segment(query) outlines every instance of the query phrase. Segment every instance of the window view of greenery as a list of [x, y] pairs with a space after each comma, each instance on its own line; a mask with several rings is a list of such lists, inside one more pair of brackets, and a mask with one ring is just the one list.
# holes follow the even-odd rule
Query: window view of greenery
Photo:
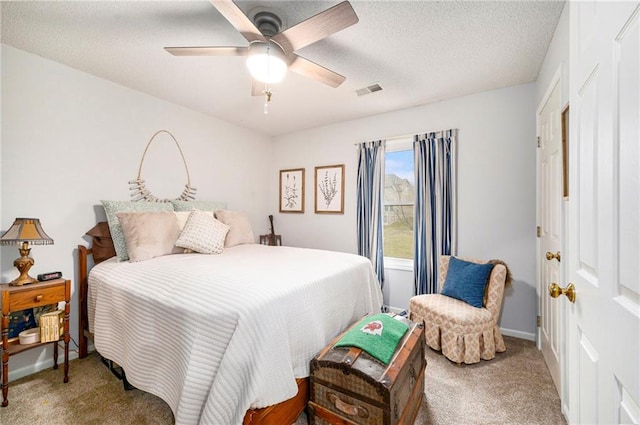
[[413, 259], [413, 234], [414, 200], [415, 194], [414, 186], [415, 182], [412, 150], [402, 150], [404, 151], [386, 152], [385, 157], [384, 217], [383, 237], [384, 241], [384, 257], [390, 257], [408, 259]]

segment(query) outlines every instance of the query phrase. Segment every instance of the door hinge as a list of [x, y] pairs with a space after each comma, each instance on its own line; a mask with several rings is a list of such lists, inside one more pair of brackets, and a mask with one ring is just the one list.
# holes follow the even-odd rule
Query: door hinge
[[536, 234], [538, 238], [541, 237], [541, 227], [539, 226], [537, 226], [536, 230]]
[[537, 147], [539, 148], [541, 147], [540, 138], [541, 137], [537, 136]]
[[538, 315], [537, 318], [537, 327], [540, 327], [541, 325], [541, 316]]

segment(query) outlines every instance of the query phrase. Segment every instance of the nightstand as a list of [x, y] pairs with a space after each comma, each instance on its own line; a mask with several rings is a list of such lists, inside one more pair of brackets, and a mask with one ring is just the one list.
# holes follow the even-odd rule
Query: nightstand
[[[2, 308], [2, 321], [1, 325], [2, 335], [2, 390], [3, 400], [1, 406], [5, 408], [8, 404], [8, 367], [9, 357], [30, 349], [47, 344], [54, 344], [53, 363], [53, 368], [57, 370], [58, 342], [64, 340], [64, 383], [68, 383], [68, 348], [70, 339], [69, 330], [70, 298], [70, 281], [65, 279], [57, 279], [52, 281], [41, 282], [20, 286], [10, 286], [6, 284], [0, 285]], [[31, 308], [55, 304], [65, 301], [64, 314], [64, 335], [57, 341], [21, 345], [17, 339], [9, 340], [9, 313]]]

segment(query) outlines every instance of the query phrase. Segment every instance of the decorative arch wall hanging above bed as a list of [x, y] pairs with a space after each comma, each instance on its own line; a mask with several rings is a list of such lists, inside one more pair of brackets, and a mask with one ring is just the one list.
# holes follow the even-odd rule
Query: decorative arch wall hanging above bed
[[[132, 201], [161, 202], [169, 202], [172, 200], [176, 200], [187, 201], [195, 199], [195, 193], [197, 189], [191, 186], [189, 171], [183, 152], [176, 138], [168, 130], [159, 130], [151, 137], [146, 146], [141, 159], [138, 172], [137, 179], [129, 181], [131, 193]], [[161, 133], [165, 133], [169, 135], [175, 143], [181, 156], [185, 169], [187, 181], [186, 180], [185, 188], [179, 197], [172, 199], [160, 199], [152, 194], [145, 184], [145, 179], [142, 178], [142, 170], [145, 157], [150, 146], [155, 137]]]

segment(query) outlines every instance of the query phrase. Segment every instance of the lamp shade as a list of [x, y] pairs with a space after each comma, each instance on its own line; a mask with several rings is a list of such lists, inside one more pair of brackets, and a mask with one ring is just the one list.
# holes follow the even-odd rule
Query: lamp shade
[[13, 224], [0, 238], [0, 245], [16, 245], [24, 242], [28, 242], [35, 245], [46, 245], [54, 243], [53, 239], [46, 234], [41, 225], [39, 219], [35, 218], [16, 218]]
[[258, 81], [265, 83], [276, 83], [282, 81], [287, 71], [287, 66], [284, 54], [281, 48], [273, 43], [257, 42], [250, 43], [247, 61], [247, 66], [253, 78]]

